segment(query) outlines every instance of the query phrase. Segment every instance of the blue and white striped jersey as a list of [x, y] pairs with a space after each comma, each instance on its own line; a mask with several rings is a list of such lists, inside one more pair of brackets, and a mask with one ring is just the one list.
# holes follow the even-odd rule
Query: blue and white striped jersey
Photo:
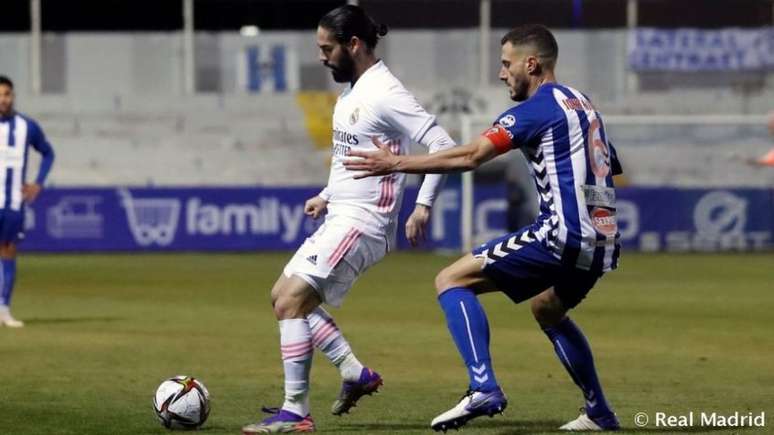
[[572, 88], [554, 83], [541, 85], [535, 94], [521, 104], [504, 112], [494, 124], [495, 128], [504, 131], [510, 140], [511, 147], [519, 147], [530, 163], [532, 173], [539, 196], [540, 210], [534, 232], [530, 236], [547, 246], [561, 262], [581, 269], [602, 272], [617, 268], [619, 251], [613, 169], [619, 165], [606, 133], [602, 117], [585, 95]]
[[30, 145], [43, 156], [36, 181], [37, 184], [43, 185], [53, 162], [54, 156], [53, 150], [38, 123], [26, 116], [14, 112], [10, 116], [0, 117], [0, 210], [21, 210], [23, 205], [22, 194], [22, 188], [26, 178], [28, 150]]

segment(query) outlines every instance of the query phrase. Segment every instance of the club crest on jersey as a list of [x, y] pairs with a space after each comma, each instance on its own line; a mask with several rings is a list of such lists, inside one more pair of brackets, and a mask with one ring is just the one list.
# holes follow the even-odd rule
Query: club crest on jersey
[[593, 208], [589, 214], [595, 229], [600, 233], [606, 236], [614, 236], [617, 232], [617, 220], [614, 211], [604, 208]]
[[349, 118], [349, 123], [352, 125], [356, 124], [359, 118], [359, 112], [360, 112], [359, 108], [356, 108], [352, 113]]
[[515, 125], [516, 121], [515, 116], [511, 114], [509, 114], [499, 119], [498, 123], [501, 125], [506, 128], [509, 128]]

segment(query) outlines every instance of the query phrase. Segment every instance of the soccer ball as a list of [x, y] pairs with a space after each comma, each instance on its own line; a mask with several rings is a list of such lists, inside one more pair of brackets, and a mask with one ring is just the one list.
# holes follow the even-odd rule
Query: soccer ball
[[192, 377], [184, 376], [176, 376], [161, 383], [156, 392], [153, 401], [154, 411], [163, 426], [170, 429], [197, 429], [205, 422], [208, 417], [210, 409], [208, 391], [202, 382]]

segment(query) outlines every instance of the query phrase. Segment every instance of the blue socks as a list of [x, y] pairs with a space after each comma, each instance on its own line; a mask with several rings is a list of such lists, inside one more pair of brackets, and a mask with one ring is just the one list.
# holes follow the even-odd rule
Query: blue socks
[[0, 305], [10, 306], [14, 286], [16, 269], [16, 259], [0, 259], [1, 266], [0, 273]]
[[[453, 288], [441, 294], [438, 299], [447, 319], [447, 326], [464, 361], [470, 378], [470, 389], [485, 392], [489, 392], [498, 388], [491, 362], [489, 350], [490, 333], [486, 314], [472, 290], [464, 288]], [[591, 349], [584, 335], [569, 317], [565, 317], [559, 324], [544, 331], [553, 344], [557, 355], [574, 381], [581, 389], [585, 398], [587, 415], [591, 418], [602, 418], [613, 414], [606, 400], [596, 373]]]
[[565, 317], [557, 326], [544, 329], [544, 331], [553, 344], [558, 357], [574, 381], [582, 390], [586, 403], [586, 413], [590, 418], [605, 417], [613, 413], [604, 396], [595, 368], [592, 353], [589, 345], [582, 332], [569, 317]]
[[467, 369], [470, 380], [470, 389], [485, 392], [495, 391], [498, 387], [491, 361], [489, 350], [490, 334], [486, 315], [476, 296], [472, 290], [464, 288], [452, 288], [441, 294], [438, 299], [447, 319], [447, 325], [459, 352], [463, 359]]

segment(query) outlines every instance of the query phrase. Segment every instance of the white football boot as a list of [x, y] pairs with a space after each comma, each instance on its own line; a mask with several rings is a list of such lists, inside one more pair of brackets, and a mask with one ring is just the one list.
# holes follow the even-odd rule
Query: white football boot
[[584, 411], [576, 419], [569, 422], [559, 428], [559, 430], [568, 431], [615, 431], [621, 428], [615, 414], [611, 414], [610, 416], [598, 419], [595, 421], [590, 418]]
[[6, 306], [6, 309], [0, 309], [0, 326], [3, 326], [11, 328], [20, 328], [24, 326], [24, 323], [12, 317]]
[[431, 428], [436, 431], [441, 431], [445, 432], [450, 429], [457, 429], [463, 426], [470, 420], [480, 416], [487, 415], [492, 417], [496, 414], [501, 414], [507, 406], [507, 398], [499, 387], [496, 390], [484, 393], [484, 392], [468, 390], [457, 405], [433, 419], [431, 423]]

